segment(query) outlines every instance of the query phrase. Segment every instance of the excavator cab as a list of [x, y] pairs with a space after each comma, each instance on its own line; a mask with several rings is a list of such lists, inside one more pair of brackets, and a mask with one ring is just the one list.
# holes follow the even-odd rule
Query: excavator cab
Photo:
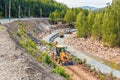
[[60, 56], [60, 52], [65, 52], [65, 47], [64, 47], [60, 45], [56, 45], [56, 55], [59, 56]]

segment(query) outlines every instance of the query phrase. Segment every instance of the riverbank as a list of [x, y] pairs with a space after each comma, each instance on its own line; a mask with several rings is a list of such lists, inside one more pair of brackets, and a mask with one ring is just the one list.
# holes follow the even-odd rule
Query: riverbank
[[91, 54], [100, 58], [111, 62], [116, 62], [114, 63], [120, 64], [120, 48], [116, 47], [112, 48], [108, 47], [105, 47], [104, 44], [103, 46], [101, 42], [97, 41], [92, 38], [85, 39], [83, 38], [77, 38], [77, 37], [76, 33], [74, 33], [65, 38], [64, 42], [69, 45], [74, 45], [72, 46], [78, 50], [81, 50]]

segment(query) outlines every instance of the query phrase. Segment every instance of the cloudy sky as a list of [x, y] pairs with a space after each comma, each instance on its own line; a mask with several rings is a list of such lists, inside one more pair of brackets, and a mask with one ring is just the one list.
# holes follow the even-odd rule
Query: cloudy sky
[[111, 0], [55, 0], [58, 2], [64, 3], [65, 4], [69, 7], [77, 7], [86, 6], [99, 7], [97, 8], [105, 7], [107, 5], [105, 4], [109, 2], [110, 3], [113, 1]]

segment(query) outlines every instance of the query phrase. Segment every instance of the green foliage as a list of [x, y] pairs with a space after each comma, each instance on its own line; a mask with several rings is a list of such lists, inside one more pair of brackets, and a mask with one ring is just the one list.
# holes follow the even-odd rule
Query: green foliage
[[93, 38], [98, 40], [104, 43], [105, 46], [113, 47], [116, 46], [120, 46], [120, 7], [119, 9], [120, 1], [118, 0], [114, 0], [110, 6], [110, 4], [105, 8], [103, 10], [99, 11], [96, 12], [83, 10], [81, 11], [80, 12], [77, 16], [75, 27], [78, 29], [77, 35], [79, 36], [77, 37], [90, 37], [92, 36]]
[[21, 37], [21, 33], [19, 32], [17, 32], [17, 36]]
[[48, 64], [54, 68], [56, 67], [56, 65], [51, 59], [47, 52], [45, 53], [43, 53], [42, 56], [42, 62], [43, 62]]
[[94, 74], [95, 73], [97, 72], [97, 71], [95, 67], [93, 69]]
[[75, 25], [78, 30], [77, 35], [78, 33], [78, 37], [87, 37], [88, 33], [87, 19], [86, 11], [82, 11], [77, 15], [76, 24]]
[[102, 20], [103, 14], [101, 13], [96, 13], [93, 26], [92, 27], [92, 36], [96, 39], [101, 36], [102, 32], [101, 34], [102, 29], [101, 31], [102, 27]]
[[[38, 17], [48, 17], [50, 13], [55, 11], [56, 9], [60, 11], [65, 10], [63, 9], [67, 9], [67, 6], [60, 3], [58, 3], [54, 0], [11, 0], [12, 5], [11, 6], [11, 16], [14, 17], [18, 17], [18, 7], [20, 4], [21, 10], [21, 17], [31, 17], [29, 16]], [[9, 0], [0, 0], [0, 18], [4, 18], [2, 17], [8, 18], [8, 11], [6, 15], [5, 12], [4, 9], [5, 11], [5, 5], [6, 7], [6, 11], [10, 10], [9, 9], [8, 6], [9, 8]], [[29, 13], [30, 11], [30, 15]]]
[[88, 21], [87, 25], [88, 23], [87, 27], [88, 25], [88, 36], [91, 36], [92, 34], [92, 27], [94, 23], [95, 13], [93, 11], [89, 11], [88, 17], [87, 21], [88, 19], [87, 23]]
[[81, 60], [75, 56], [72, 56], [72, 60], [75, 60], [73, 61], [80, 63], [78, 64], [82, 64], [82, 60]]
[[20, 40], [19, 43], [21, 47], [25, 47], [25, 45], [24, 41]]
[[87, 60], [85, 59], [83, 59], [82, 63], [85, 64], [86, 64]]
[[75, 23], [75, 11], [74, 13], [72, 9], [69, 10], [68, 9], [65, 15], [64, 19], [67, 23], [72, 24], [74, 21]]
[[114, 63], [116, 62], [104, 61], [104, 65], [105, 64], [115, 69], [120, 70], [120, 64]]
[[26, 42], [26, 46], [29, 47], [33, 47], [31, 48], [37, 49], [36, 46], [38, 45], [34, 44], [36, 43], [31, 40], [29, 38]]
[[55, 12], [52, 12], [49, 16], [49, 20], [52, 22], [58, 22], [58, 21], [61, 17], [62, 16], [60, 12], [61, 11], [55, 10]]
[[50, 55], [49, 57], [47, 53], [45, 56], [45, 62], [48, 64], [50, 64], [52, 61], [50, 57]]
[[0, 25], [0, 30], [3, 30], [4, 28], [4, 27]]
[[107, 80], [106, 76], [100, 72], [98, 72], [98, 75], [101, 80]]
[[66, 74], [65, 70], [61, 67], [56, 67], [55, 70], [54, 68], [52, 72], [55, 73], [57, 73], [66, 78], [67, 79], [69, 79], [69, 75], [67, 74]]

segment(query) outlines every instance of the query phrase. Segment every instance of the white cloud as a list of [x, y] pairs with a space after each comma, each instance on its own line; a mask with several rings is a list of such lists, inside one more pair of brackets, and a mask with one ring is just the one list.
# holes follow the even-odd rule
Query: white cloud
[[76, 7], [87, 6], [100, 7], [98, 8], [102, 7], [105, 7], [106, 5], [106, 3], [110, 2], [111, 4], [112, 0], [55, 0], [58, 2], [64, 3], [65, 4], [69, 7]]

